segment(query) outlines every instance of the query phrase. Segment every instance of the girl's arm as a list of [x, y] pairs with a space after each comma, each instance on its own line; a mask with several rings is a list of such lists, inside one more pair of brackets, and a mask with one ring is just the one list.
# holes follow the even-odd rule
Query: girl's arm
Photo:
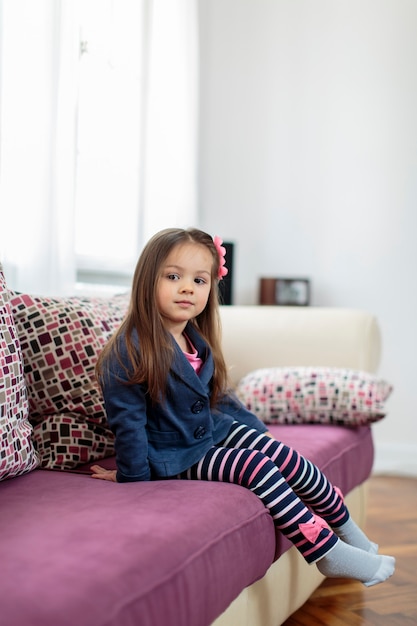
[[108, 471], [102, 472], [99, 466], [93, 466], [94, 477], [121, 482], [126, 482], [150, 480], [151, 474], [148, 459], [148, 442], [146, 428], [147, 416], [146, 391], [142, 385], [136, 384], [126, 384], [126, 374], [122, 367], [113, 361], [111, 364], [110, 371], [106, 372], [102, 387], [108, 423], [115, 436], [115, 446], [117, 469], [115, 476]]
[[248, 426], [257, 430], [260, 432], [267, 433], [267, 429], [264, 423], [260, 420], [251, 412], [246, 408], [233, 392], [231, 392], [219, 402], [217, 406], [218, 411], [228, 414], [236, 420], [247, 425]]

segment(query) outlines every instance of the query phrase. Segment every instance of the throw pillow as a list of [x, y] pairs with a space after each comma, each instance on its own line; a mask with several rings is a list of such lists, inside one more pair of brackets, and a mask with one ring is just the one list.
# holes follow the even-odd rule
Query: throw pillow
[[351, 369], [320, 367], [289, 367], [260, 369], [252, 372], [243, 378], [238, 385], [237, 393], [242, 402], [265, 423], [331, 423], [357, 426], [377, 421], [383, 418], [385, 414], [384, 404], [392, 390], [392, 386], [387, 382], [369, 373]]
[[11, 311], [8, 292], [1, 265], [0, 266], [0, 480], [13, 477], [30, 471], [38, 465], [38, 459], [31, 439], [32, 429], [28, 419], [28, 403], [24, 378], [20, 346]]
[[28, 392], [30, 421], [33, 425], [35, 445], [40, 456], [41, 466], [51, 469], [73, 469], [79, 465], [104, 458], [114, 453], [114, 438], [107, 424], [101, 391], [95, 377], [95, 366], [99, 353], [107, 340], [120, 324], [128, 307], [129, 293], [107, 298], [48, 298], [16, 293], [11, 298], [12, 310], [23, 354], [25, 379]]

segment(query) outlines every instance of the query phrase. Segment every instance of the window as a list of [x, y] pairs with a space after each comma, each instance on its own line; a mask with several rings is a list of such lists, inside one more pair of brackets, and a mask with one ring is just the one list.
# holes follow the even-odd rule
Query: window
[[75, 221], [75, 243], [78, 281], [83, 282], [105, 282], [117, 284], [123, 281], [123, 276], [130, 276], [137, 259], [140, 242], [141, 175], [143, 55], [143, 3], [136, 0], [83, 0], [79, 3], [80, 21], [79, 90], [78, 97]]
[[14, 289], [54, 295], [72, 293], [75, 288], [86, 292], [92, 284], [114, 286], [129, 285], [136, 261], [144, 242], [159, 229], [168, 226], [187, 226], [197, 223], [197, 139], [198, 79], [197, 0], [166, 0], [159, 2], [144, 0], [67, 0], [35, 3], [30, 0], [0, 3], [0, 152], [1, 258]]

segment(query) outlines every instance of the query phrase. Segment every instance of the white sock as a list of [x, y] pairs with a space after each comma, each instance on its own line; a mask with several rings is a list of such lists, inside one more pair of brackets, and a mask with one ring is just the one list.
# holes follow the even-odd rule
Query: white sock
[[389, 556], [373, 554], [350, 545], [339, 540], [329, 553], [316, 563], [318, 570], [325, 576], [333, 578], [352, 578], [360, 581], [367, 586], [371, 586], [384, 581], [394, 573], [395, 565], [395, 559]]
[[350, 545], [361, 549], [372, 554], [376, 554], [378, 551], [378, 545], [370, 541], [363, 531], [358, 526], [351, 517], [344, 525], [336, 528], [332, 528], [333, 532], [342, 540]]

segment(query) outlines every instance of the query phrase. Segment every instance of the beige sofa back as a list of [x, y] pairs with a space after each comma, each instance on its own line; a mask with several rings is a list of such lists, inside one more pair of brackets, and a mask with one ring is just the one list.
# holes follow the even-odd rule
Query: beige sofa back
[[257, 368], [292, 366], [317, 366], [344, 367], [376, 373], [379, 364], [381, 352], [381, 335], [376, 317], [365, 311], [341, 308], [262, 306], [221, 306], [221, 314], [223, 333], [223, 345], [225, 357], [230, 369], [231, 383], [236, 384], [242, 376]]

